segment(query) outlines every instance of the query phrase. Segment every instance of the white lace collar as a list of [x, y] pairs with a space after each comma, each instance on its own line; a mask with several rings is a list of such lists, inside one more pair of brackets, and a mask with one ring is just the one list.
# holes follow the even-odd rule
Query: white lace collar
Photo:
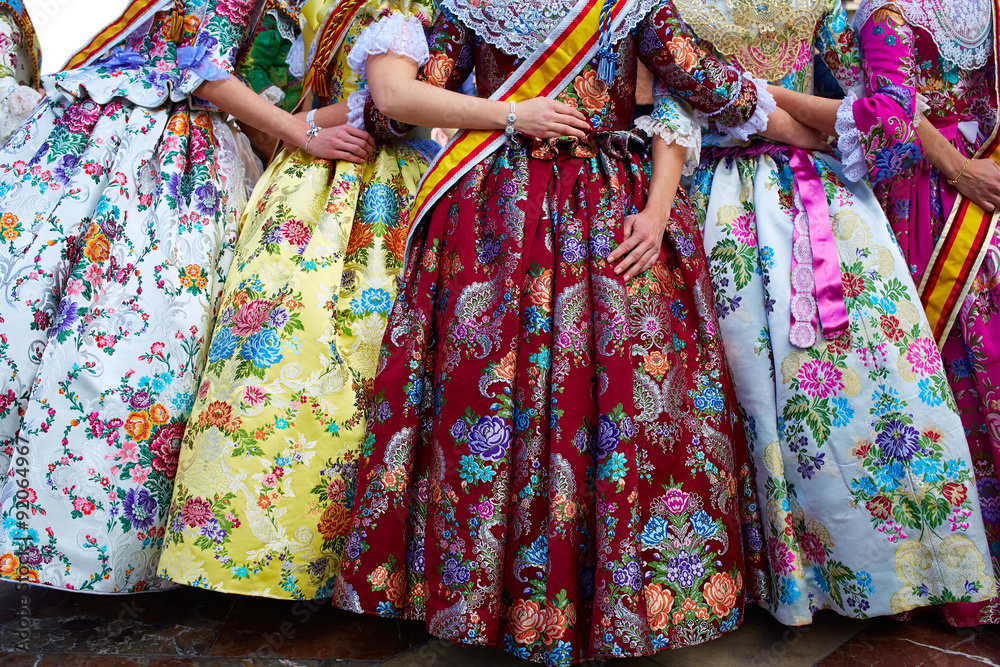
[[[485, 41], [509, 55], [516, 56], [522, 59], [528, 58], [538, 48], [572, 8], [578, 4], [580, 0], [483, 0], [474, 3], [467, 0], [442, 0], [441, 5]], [[635, 0], [635, 6], [630, 11], [622, 12], [620, 21], [611, 28], [612, 44], [620, 41], [663, 0]]]
[[993, 51], [992, 7], [988, 0], [863, 0], [855, 16], [855, 26], [859, 30], [877, 10], [891, 4], [899, 9], [908, 23], [918, 26], [928, 31], [944, 59], [965, 70], [975, 70], [984, 67]]

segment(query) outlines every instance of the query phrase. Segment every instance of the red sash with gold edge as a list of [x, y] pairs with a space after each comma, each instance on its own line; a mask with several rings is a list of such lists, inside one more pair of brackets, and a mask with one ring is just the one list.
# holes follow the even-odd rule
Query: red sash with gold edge
[[319, 33], [315, 54], [304, 79], [303, 100], [309, 90], [324, 100], [329, 100], [330, 93], [328, 68], [341, 45], [357, 13], [365, 4], [365, 0], [342, 0], [327, 16]]
[[121, 16], [98, 33], [88, 43], [69, 59], [63, 67], [62, 71], [73, 69], [86, 65], [104, 54], [111, 48], [125, 39], [157, 12], [173, 5], [174, 0], [133, 0]]
[[[952, 210], [941, 238], [936, 246], [921, 282], [919, 291], [935, 340], [942, 349], [958, 316], [964, 301], [981, 266], [1000, 219], [1000, 210], [989, 212], [960, 194]], [[1000, 97], [1000, 33], [997, 22], [1000, 15], [1000, 0], [993, 0], [994, 61], [997, 79], [995, 83], [997, 93]], [[991, 136], [976, 154], [976, 158], [989, 158], [1000, 163], [1000, 117]]]
[[[592, 59], [598, 48], [599, 27], [604, 0], [580, 0], [542, 44], [489, 99], [518, 102], [542, 96], [553, 97], [559, 94]], [[422, 218], [451, 186], [476, 165], [497, 150], [505, 142], [505, 133], [500, 130], [464, 130], [457, 133], [431, 164], [420, 183], [411, 212], [411, 237]], [[619, 0], [611, 10], [608, 25], [615, 27], [632, 9], [635, 0]]]

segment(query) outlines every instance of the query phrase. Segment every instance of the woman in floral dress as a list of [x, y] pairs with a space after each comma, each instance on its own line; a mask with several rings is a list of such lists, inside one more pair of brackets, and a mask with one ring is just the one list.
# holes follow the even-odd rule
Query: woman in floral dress
[[[399, 297], [390, 316], [357, 475], [351, 526], [333, 602], [351, 611], [425, 620], [430, 632], [449, 640], [502, 647], [516, 656], [550, 664], [648, 653], [709, 640], [740, 625], [745, 602], [767, 595], [753, 476], [712, 309], [708, 269], [692, 214], [683, 193], [678, 191], [669, 221], [652, 234], [650, 269], [625, 273], [616, 261], [648, 222], [646, 144], [631, 128], [637, 57], [677, 94], [743, 138], [768, 124], [756, 84], [707, 56], [690, 41], [670, 1], [619, 2], [620, 16], [600, 31], [604, 56], [585, 59], [556, 99], [584, 113], [594, 128], [586, 137], [543, 141], [517, 134], [448, 188], [414, 233]], [[593, 3], [494, 0], [476, 5], [445, 1], [432, 33], [430, 56], [421, 77], [433, 85], [458, 88], [474, 66], [480, 95], [494, 94], [551, 34]], [[398, 85], [373, 87], [373, 101], [390, 116], [417, 123], [447, 110], [422, 104], [422, 93]], [[393, 129], [372, 116], [368, 131]], [[369, 72], [382, 65], [384, 56], [368, 61]]]
[[30, 18], [21, 0], [1, 0], [0, 5], [0, 146], [26, 120], [42, 97], [36, 89], [39, 84], [39, 72], [41, 56], [39, 42]]
[[[206, 355], [205, 338], [232, 255], [238, 220], [234, 205], [244, 191], [233, 135], [220, 114], [191, 96], [195, 92], [246, 122], [300, 146], [307, 141], [308, 124], [269, 104], [228, 74], [256, 9], [252, 0], [192, 0], [187, 3], [148, 3], [150, 18], [92, 64], [45, 78], [46, 100], [0, 152], [0, 203], [3, 245], [0, 249], [0, 354], [5, 368], [0, 397], [0, 467], [5, 473], [0, 491], [0, 576], [65, 589], [105, 593], [123, 593], [163, 587], [154, 573], [164, 533], [180, 442]], [[366, 134], [334, 127], [313, 138], [309, 149], [322, 156], [364, 158]]]
[[[365, 165], [319, 159], [302, 150], [282, 152], [268, 170], [248, 206], [236, 252], [235, 265], [226, 282], [205, 370], [182, 451], [160, 574], [177, 582], [235, 593], [294, 599], [330, 598], [350, 514], [359, 445], [365, 434], [365, 419], [356, 409], [374, 377], [378, 353], [401, 267], [413, 194], [428, 163], [427, 145], [391, 137], [381, 141]], [[428, 58], [424, 28], [435, 16], [432, 3], [370, 0], [361, 8], [327, 71], [334, 102], [353, 99], [352, 125], [363, 125], [366, 55], [391, 49], [421, 64]]]
[[[738, 145], [718, 133], [703, 137], [702, 162], [694, 178], [692, 200], [703, 228], [722, 334], [755, 457], [772, 582], [771, 611], [782, 624], [808, 624], [817, 610], [827, 608], [858, 618], [895, 613], [949, 599], [974, 601], [988, 598], [994, 583], [969, 452], [941, 361], [907, 268], [872, 191], [844, 180], [844, 167], [831, 157], [760, 140]], [[752, 74], [776, 82], [771, 88], [780, 106], [784, 89], [811, 93], [814, 46], [845, 89], [861, 85], [856, 46], [839, 0], [777, 0], [764, 5], [732, 0], [677, 0], [684, 21], [710, 46]]]
[[[833, 109], [799, 97], [788, 101], [790, 110], [816, 124], [821, 117], [839, 133], [847, 176], [855, 180], [869, 177], [904, 253], [915, 281], [920, 283], [930, 269], [932, 255], [960, 193], [990, 210], [1000, 204], [1000, 167], [991, 159], [971, 159], [995, 129], [997, 114], [992, 3], [985, 0], [928, 0], [923, 2], [870, 0], [862, 3], [855, 20], [862, 55], [865, 87], [861, 98], [854, 94]], [[954, 392], [971, 449], [982, 511], [994, 565], [1000, 564], [1000, 490], [997, 462], [1000, 446], [1000, 326], [1000, 233], [994, 233], [953, 327], [942, 348], [948, 380]], [[950, 604], [943, 607], [947, 619], [958, 626], [1000, 622], [1000, 603], [986, 605]]]

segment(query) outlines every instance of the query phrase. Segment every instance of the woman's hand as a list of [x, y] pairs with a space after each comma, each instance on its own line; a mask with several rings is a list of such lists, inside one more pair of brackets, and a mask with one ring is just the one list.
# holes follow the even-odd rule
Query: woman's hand
[[615, 274], [620, 275], [624, 272], [627, 281], [651, 268], [659, 257], [665, 231], [671, 211], [672, 201], [670, 206], [647, 206], [642, 212], [626, 217], [624, 225], [624, 241], [606, 258], [610, 265], [621, 260], [615, 268]]
[[771, 140], [807, 150], [831, 151], [830, 146], [826, 141], [826, 137], [819, 131], [796, 120], [786, 111], [779, 106], [769, 115], [767, 128], [761, 135]]
[[973, 159], [959, 176], [956, 186], [960, 193], [977, 204], [988, 212], [995, 210], [1000, 204], [1000, 166], [994, 160], [987, 158], [985, 159]]
[[591, 127], [584, 114], [574, 107], [552, 99], [539, 97], [516, 104], [515, 109], [516, 120], [514, 126], [517, 131], [530, 136], [544, 139], [567, 136], [583, 139]]
[[375, 149], [375, 142], [366, 131], [343, 124], [323, 129], [308, 144], [308, 152], [318, 158], [333, 160], [343, 160], [357, 164], [363, 164]]

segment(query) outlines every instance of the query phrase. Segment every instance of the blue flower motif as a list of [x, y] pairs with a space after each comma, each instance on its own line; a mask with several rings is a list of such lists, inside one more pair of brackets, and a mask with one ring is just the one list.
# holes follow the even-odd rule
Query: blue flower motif
[[969, 360], [964, 357], [951, 361], [951, 373], [955, 379], [963, 379], [971, 376], [972, 370]]
[[863, 477], [852, 480], [851, 484], [852, 490], [859, 491], [868, 495], [878, 495], [878, 489], [870, 477]]
[[911, 462], [911, 469], [913, 473], [922, 477], [925, 482], [932, 483], [939, 481], [943, 474], [943, 466], [942, 461], [928, 457], [921, 457]]
[[815, 582], [822, 593], [829, 593], [830, 589], [829, 584], [823, 574], [821, 567], [814, 565], [812, 569]]
[[918, 381], [919, 396], [920, 400], [929, 406], [934, 407], [938, 406], [942, 404], [942, 399], [933, 389], [930, 384], [930, 378], [926, 377]]
[[230, 358], [235, 350], [238, 343], [237, 337], [233, 334], [229, 328], [221, 328], [216, 331], [210, 346], [208, 358], [209, 363], [215, 363], [221, 360]]
[[718, 529], [716, 524], [704, 510], [700, 510], [691, 516], [690, 520], [693, 528], [698, 535], [705, 538], [710, 538], [714, 536]]
[[352, 300], [350, 306], [353, 313], [360, 316], [368, 313], [387, 314], [392, 305], [392, 300], [389, 294], [386, 290], [377, 288], [366, 288], [359, 297]]
[[854, 410], [847, 398], [840, 396], [836, 396], [832, 399], [833, 415], [833, 426], [839, 428], [848, 426], [854, 417]]
[[391, 603], [387, 601], [382, 601], [377, 604], [376, 612], [379, 616], [392, 618], [396, 616], [395, 609]]
[[667, 539], [669, 524], [666, 519], [653, 516], [647, 523], [644, 531], [640, 536], [640, 540], [646, 547], [653, 548], [657, 547]]
[[520, 555], [526, 564], [539, 567], [546, 566], [548, 562], [549, 554], [548, 543], [545, 533], [538, 536], [534, 542], [528, 547], [522, 547], [522, 552]]
[[786, 577], [782, 577], [780, 581], [779, 598], [781, 604], [791, 606], [800, 598], [800, 593], [793, 579]]
[[572, 645], [568, 642], [559, 640], [546, 654], [545, 657], [546, 665], [555, 666], [570, 665], [572, 661]]
[[359, 212], [362, 220], [370, 224], [378, 224], [388, 226], [395, 224], [398, 220], [398, 211], [397, 198], [391, 187], [383, 183], [372, 183], [366, 187], [359, 201]]
[[879, 487], [888, 491], [895, 490], [899, 484], [899, 480], [905, 476], [905, 468], [898, 460], [877, 469], [874, 474], [875, 480]]
[[954, 459], [945, 462], [945, 476], [951, 481], [956, 481], [967, 468], [964, 462], [959, 459]]
[[282, 343], [277, 333], [272, 329], [265, 328], [247, 339], [241, 349], [240, 356], [254, 364], [256, 367], [265, 369], [282, 360]]
[[867, 595], [872, 595], [876, 591], [872, 583], [872, 578], [871, 574], [865, 571], [858, 571], [856, 574], [856, 580], [859, 586], [865, 591]]

